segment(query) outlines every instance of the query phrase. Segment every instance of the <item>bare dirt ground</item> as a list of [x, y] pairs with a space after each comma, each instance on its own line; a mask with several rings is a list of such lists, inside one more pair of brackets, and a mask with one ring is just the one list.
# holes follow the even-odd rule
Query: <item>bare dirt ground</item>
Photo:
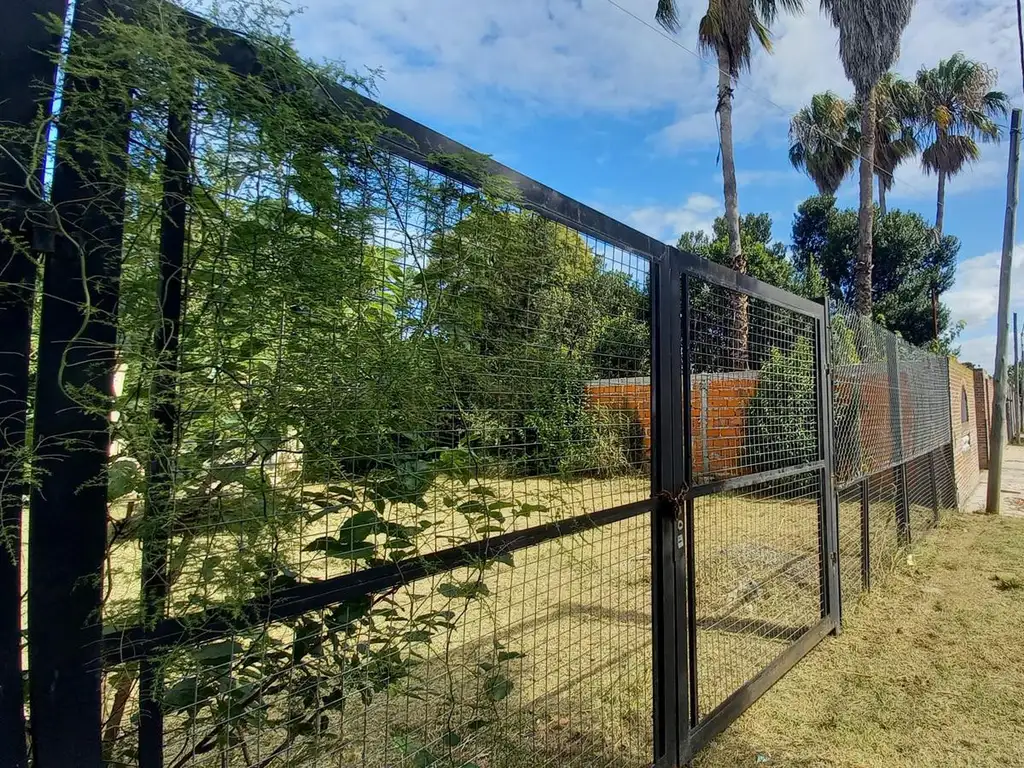
[[918, 547], [911, 565], [903, 561], [848, 617], [842, 636], [826, 640], [697, 758], [697, 768], [735, 766], [844, 767], [1024, 766], [1024, 569], [1024, 519], [958, 515], [947, 518], [937, 532]]

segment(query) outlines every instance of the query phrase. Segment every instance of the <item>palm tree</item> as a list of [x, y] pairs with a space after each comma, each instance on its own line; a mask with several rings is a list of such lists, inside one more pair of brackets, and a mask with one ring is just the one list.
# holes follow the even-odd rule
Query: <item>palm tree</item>
[[831, 91], [813, 95], [810, 105], [802, 108], [791, 120], [789, 132], [790, 141], [789, 158], [794, 167], [805, 172], [815, 184], [820, 194], [834, 195], [852, 169], [859, 141], [858, 116], [854, 105]]
[[935, 227], [937, 234], [941, 236], [943, 225], [946, 178], [956, 175], [968, 164], [978, 159], [980, 153], [976, 140], [997, 142], [1001, 133], [993, 118], [1007, 115], [1008, 99], [1006, 94], [992, 89], [997, 79], [996, 72], [983, 64], [966, 58], [963, 54], [957, 53], [932, 69], [924, 68], [918, 71], [916, 80], [922, 99], [922, 127], [930, 142], [922, 154], [922, 164], [926, 172], [938, 174], [938, 185]]
[[894, 172], [901, 163], [917, 154], [920, 150], [916, 129], [921, 107], [920, 91], [915, 84], [900, 77], [889, 71], [879, 80], [875, 90], [876, 110], [875, 125], [876, 131], [874, 163], [878, 184], [879, 215], [886, 216], [886, 193], [892, 188]]
[[[853, 168], [861, 138], [861, 116], [856, 104], [830, 91], [812, 96], [810, 105], [803, 108], [792, 118], [790, 126], [790, 160], [794, 167], [807, 173], [822, 194], [834, 194]], [[878, 178], [880, 214], [886, 214], [885, 192], [892, 188], [894, 171], [902, 162], [919, 151], [914, 124], [918, 116], [919, 98], [916, 86], [892, 73], [885, 73], [875, 88], [875, 172]]]
[[875, 167], [876, 86], [898, 58], [901, 35], [909, 22], [915, 0], [821, 0], [821, 10], [826, 12], [839, 32], [839, 51], [846, 75], [853, 85], [861, 118], [859, 187], [858, 248], [854, 267], [855, 285], [855, 308], [863, 317], [871, 314], [873, 199], [873, 178]]
[[[781, 11], [798, 13], [803, 11], [803, 0], [708, 0], [707, 11], [699, 22], [698, 35], [700, 49], [716, 55], [718, 68], [718, 97], [716, 110], [719, 120], [725, 209], [731, 266], [738, 272], [746, 273], [747, 266], [740, 239], [740, 222], [733, 141], [732, 118], [733, 83], [745, 69], [749, 69], [755, 43], [769, 53], [772, 49], [770, 27]], [[744, 367], [747, 357], [748, 317], [748, 302], [743, 294], [730, 293], [736, 343], [734, 361], [738, 367]], [[656, 20], [667, 30], [675, 33], [679, 27], [676, 0], [657, 0]]]

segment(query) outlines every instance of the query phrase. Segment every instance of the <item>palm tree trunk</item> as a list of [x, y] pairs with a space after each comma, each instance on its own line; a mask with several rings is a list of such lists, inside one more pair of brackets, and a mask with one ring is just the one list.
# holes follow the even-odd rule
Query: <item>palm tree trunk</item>
[[857, 312], [862, 316], [870, 316], [872, 307], [872, 245], [874, 203], [873, 196], [875, 129], [875, 109], [874, 88], [865, 94], [858, 94], [862, 105], [861, 113], [860, 172], [860, 198], [858, 224], [858, 243], [856, 259], [854, 267], [854, 302]]
[[[740, 221], [733, 141], [732, 118], [732, 100], [733, 96], [730, 60], [726, 46], [718, 46], [718, 102], [717, 106], [720, 128], [720, 144], [722, 159], [724, 203], [728, 237], [730, 262], [733, 269], [745, 274], [747, 270], [746, 259], [742, 251], [740, 232]], [[737, 370], [745, 369], [748, 361], [748, 337], [749, 321], [747, 296], [736, 292], [729, 292], [733, 326], [733, 337], [732, 362]]]
[[946, 175], [945, 171], [939, 170], [938, 175], [938, 184], [937, 201], [935, 225], [935, 230], [938, 237], [942, 236], [944, 216], [944, 200], [946, 179]]
[[886, 190], [882, 178], [878, 178], [878, 191], [879, 211], [880, 217], [884, 217], [887, 211], [886, 200]]

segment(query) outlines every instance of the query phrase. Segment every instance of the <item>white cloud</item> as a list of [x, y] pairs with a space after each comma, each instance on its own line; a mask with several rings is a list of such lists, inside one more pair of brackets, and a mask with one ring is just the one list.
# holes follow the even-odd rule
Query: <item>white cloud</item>
[[[981, 159], [963, 170], [960, 174], [947, 180], [946, 189], [947, 197], [985, 189], [999, 188], [1006, 185], [1006, 146], [983, 145]], [[937, 178], [925, 172], [916, 159], [901, 166], [894, 174], [894, 185], [889, 194], [890, 199], [934, 199], [937, 194]]]
[[[495, 116], [528, 120], [540, 115], [594, 113], [624, 115], [663, 110], [673, 116], [665, 123], [650, 132], [658, 148], [679, 151], [708, 148], [717, 142], [715, 119], [717, 68], [696, 57], [696, 28], [704, 6], [700, 3], [680, 3], [682, 28], [674, 43], [604, 0], [550, 0], [522, 3], [505, 0], [372, 0], [307, 0], [307, 12], [296, 19], [292, 27], [303, 53], [346, 61], [352, 69], [381, 68], [381, 98], [400, 109], [472, 125]], [[739, 143], [755, 140], [774, 151], [785, 146], [787, 120], [816, 92], [831, 89], [847, 95], [852, 91], [838, 58], [837, 32], [819, 12], [816, 1], [800, 17], [782, 15], [773, 26], [774, 54], [759, 52], [735, 89], [735, 140]], [[958, 49], [1001, 70], [1000, 86], [1013, 96], [1020, 95], [1014, 7], [1002, 0], [918, 0], [903, 42], [897, 70], [906, 77]], [[653, 0], [617, 0], [638, 17], [653, 26]], [[952, 183], [966, 190], [974, 177], [991, 180], [984, 161]], [[928, 190], [934, 185], [915, 182], [915, 169], [905, 169], [906, 186]]]
[[[955, 285], [943, 296], [943, 300], [950, 308], [953, 322], [964, 320], [967, 324], [967, 334], [997, 317], [999, 278], [1001, 254], [998, 250], [978, 256], [962, 260], [958, 264]], [[1014, 249], [1013, 268], [1011, 274], [1011, 308], [1024, 305], [1024, 244], [1017, 244]]]
[[654, 205], [635, 209], [626, 213], [626, 220], [633, 226], [651, 236], [673, 244], [684, 231], [704, 230], [710, 234], [715, 217], [722, 213], [722, 203], [717, 199], [705, 194], [693, 194], [688, 197], [684, 203], [675, 207], [658, 206]]
[[960, 347], [960, 353], [958, 358], [961, 362], [974, 364], [982, 367], [991, 374], [994, 369], [996, 338], [994, 333], [970, 338], [958, 340], [954, 345]]
[[[511, 3], [506, 0], [433, 0], [428, 5], [419, 0], [307, 0], [307, 10], [294, 21], [293, 30], [301, 51], [312, 56], [344, 60], [350, 68], [381, 68], [384, 80], [380, 85], [383, 101], [422, 114], [442, 114], [447, 118], [473, 121], [503, 97], [514, 101], [516, 114], [529, 117], [539, 112], [569, 114], [585, 110], [619, 114], [677, 104], [686, 90], [682, 86], [700, 76], [701, 62], [603, 0], [549, 0], [545, 2]], [[650, 0], [622, 0], [622, 4], [644, 19], [652, 18]]]
[[[736, 175], [737, 185], [741, 187], [760, 186], [775, 186], [785, 184], [790, 184], [801, 181], [804, 177], [796, 171], [791, 169], [741, 169], [737, 170]], [[720, 171], [711, 176], [716, 185], [722, 185], [722, 175]]]

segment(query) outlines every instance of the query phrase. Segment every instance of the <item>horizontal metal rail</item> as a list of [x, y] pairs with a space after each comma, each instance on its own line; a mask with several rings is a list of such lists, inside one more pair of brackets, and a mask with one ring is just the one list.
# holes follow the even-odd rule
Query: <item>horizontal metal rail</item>
[[[822, 318], [825, 310], [822, 305], [662, 242], [565, 195], [421, 124], [336, 83], [315, 79], [315, 85], [321, 93], [325, 106], [345, 113], [373, 117], [388, 129], [382, 136], [382, 149], [459, 182], [478, 188], [483, 177], [498, 176], [510, 181], [521, 195], [520, 206], [579, 232], [653, 260], [673, 259], [690, 275], [811, 317]], [[254, 47], [238, 34], [211, 24], [198, 16], [183, 11], [188, 19], [190, 30], [198, 42], [204, 39], [215, 44], [219, 61], [242, 76], [258, 76], [262, 69]], [[134, 14], [130, 6], [122, 0], [115, 7], [124, 18], [131, 19]], [[470, 156], [477, 171], [471, 171], [463, 164], [445, 159]]]
[[901, 461], [887, 464], [868, 473], [858, 475], [852, 479], [845, 480], [840, 484], [836, 486], [836, 493], [842, 493], [859, 484], [865, 480], [874, 476], [891, 470], [901, 465], [904, 465], [923, 457], [952, 446], [952, 442], [947, 442], [931, 448], [921, 450], [913, 453], [901, 459]]
[[740, 490], [758, 484], [823, 470], [826, 466], [825, 460], [817, 460], [796, 465], [739, 476], [694, 486], [683, 495], [684, 498], [694, 499], [709, 495]]
[[562, 537], [580, 533], [649, 513], [657, 507], [658, 499], [646, 499], [641, 501], [501, 535], [385, 565], [369, 568], [353, 573], [284, 589], [272, 595], [256, 597], [239, 607], [217, 607], [180, 617], [161, 620], [151, 630], [139, 625], [123, 630], [108, 630], [103, 637], [102, 659], [110, 666], [153, 656], [174, 645], [211, 641], [238, 631], [296, 617], [305, 613], [410, 583], [422, 578], [468, 566]]
[[761, 674], [743, 685], [720, 704], [691, 732], [690, 754], [686, 756], [687, 760], [706, 746], [714, 738], [721, 733], [776, 683], [809, 652], [835, 629], [835, 621], [828, 615], [773, 660]]

